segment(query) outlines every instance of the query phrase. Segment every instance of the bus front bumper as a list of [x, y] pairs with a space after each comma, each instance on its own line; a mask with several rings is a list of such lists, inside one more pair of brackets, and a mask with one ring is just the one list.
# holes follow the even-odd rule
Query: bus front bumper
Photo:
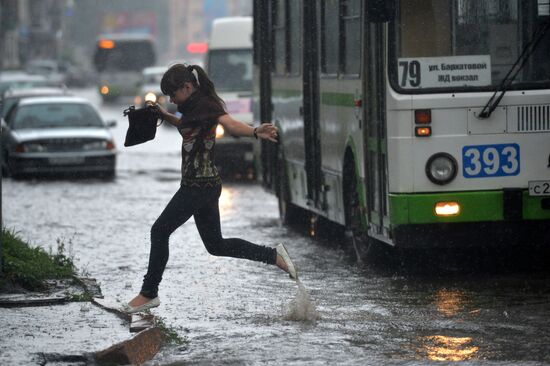
[[[512, 244], [545, 243], [550, 235], [550, 197], [538, 196], [529, 196], [527, 190], [517, 189], [506, 189], [508, 190], [425, 194], [390, 194], [390, 206], [393, 240], [397, 247], [417, 247], [427, 246], [444, 247]], [[438, 202], [456, 202], [459, 206], [459, 213], [448, 216], [437, 216], [435, 208]]]

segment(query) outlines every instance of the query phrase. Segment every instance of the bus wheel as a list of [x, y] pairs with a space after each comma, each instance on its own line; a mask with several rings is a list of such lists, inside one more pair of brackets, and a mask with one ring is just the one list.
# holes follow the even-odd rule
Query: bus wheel
[[[367, 256], [370, 248], [370, 241], [367, 235], [363, 231], [361, 227], [361, 207], [358, 190], [357, 189], [357, 179], [355, 173], [347, 174], [344, 176], [348, 177], [345, 187], [345, 237], [350, 249], [353, 249], [357, 262], [362, 263]], [[349, 168], [345, 170], [349, 172]]]

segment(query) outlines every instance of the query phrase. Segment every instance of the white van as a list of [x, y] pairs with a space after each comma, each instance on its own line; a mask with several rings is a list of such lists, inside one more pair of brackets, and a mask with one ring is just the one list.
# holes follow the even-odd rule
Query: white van
[[[226, 18], [218, 18], [213, 21], [206, 62], [206, 70], [215, 87], [218, 94], [226, 103], [227, 112], [237, 120], [253, 125], [252, 110], [252, 17], [228, 17]], [[219, 125], [217, 136], [216, 161], [217, 165], [230, 170], [235, 173], [250, 178], [254, 177], [253, 150], [253, 142], [249, 139], [232, 137], [224, 133], [223, 128]]]

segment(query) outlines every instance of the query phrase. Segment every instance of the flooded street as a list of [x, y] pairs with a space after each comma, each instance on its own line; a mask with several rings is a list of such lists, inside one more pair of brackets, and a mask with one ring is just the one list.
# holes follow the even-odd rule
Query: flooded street
[[[373, 262], [359, 267], [333, 239], [315, 240], [296, 230], [280, 226], [276, 198], [254, 183], [230, 182], [225, 184], [220, 201], [223, 236], [240, 237], [258, 243], [273, 246], [280, 242], [285, 244], [298, 267], [302, 288], [275, 267], [249, 261], [209, 256], [202, 243], [192, 219], [173, 234], [170, 240], [170, 257], [160, 289], [161, 306], [152, 311], [186, 340], [185, 345], [165, 347], [149, 364], [298, 365], [337, 365], [425, 364], [429, 361], [462, 361], [466, 364], [515, 365], [550, 364], [550, 272], [526, 265], [501, 271], [496, 255], [487, 257], [480, 269], [473, 271], [450, 270], [443, 274], [431, 272], [428, 260], [421, 271], [410, 271], [415, 262], [410, 259], [406, 267]], [[118, 125], [113, 131], [118, 149], [117, 175], [114, 181], [90, 180], [3, 180], [2, 203], [4, 225], [17, 231], [33, 244], [56, 250], [56, 240], [64, 241], [66, 250], [74, 257], [78, 268], [98, 280], [106, 298], [121, 302], [129, 300], [139, 291], [148, 260], [150, 227], [178, 188], [180, 177], [180, 137], [173, 128], [160, 127], [155, 141], [131, 148], [122, 146], [127, 123], [122, 116], [123, 105], [99, 106], [105, 120], [117, 119]], [[100, 101], [92, 89], [76, 92], [93, 100]]]

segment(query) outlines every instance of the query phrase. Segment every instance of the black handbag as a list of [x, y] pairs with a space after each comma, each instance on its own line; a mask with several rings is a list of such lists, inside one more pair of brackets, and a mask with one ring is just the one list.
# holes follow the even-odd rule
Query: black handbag
[[128, 147], [146, 142], [155, 138], [156, 130], [160, 124], [156, 125], [160, 116], [157, 109], [151, 105], [147, 105], [147, 106], [135, 109], [135, 106], [131, 106], [124, 111], [124, 116], [127, 116], [129, 121], [129, 126], [126, 135], [124, 146]]

